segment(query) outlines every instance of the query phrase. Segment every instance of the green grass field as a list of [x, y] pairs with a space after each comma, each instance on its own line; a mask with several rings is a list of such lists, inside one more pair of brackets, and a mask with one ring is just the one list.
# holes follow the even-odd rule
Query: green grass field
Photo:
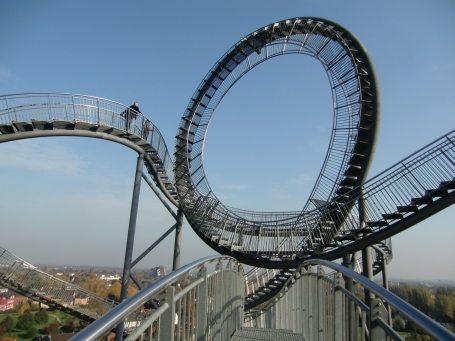
[[[49, 320], [47, 323], [40, 325], [34, 325], [38, 330], [42, 328], [46, 325], [54, 322], [58, 317], [58, 319], [62, 325], [66, 322], [67, 317], [70, 316], [65, 313], [64, 313], [57, 310], [53, 311], [48, 311], [49, 316]], [[14, 328], [13, 332], [8, 332], [0, 336], [0, 339], [5, 336], [15, 337], [19, 341], [30, 341], [31, 338], [25, 336], [25, 331]], [[0, 324], [8, 315], [12, 317], [16, 324], [18, 318], [21, 314], [15, 313], [2, 312], [0, 315]], [[33, 316], [37, 311], [32, 311]], [[39, 331], [37, 335], [42, 335]]]

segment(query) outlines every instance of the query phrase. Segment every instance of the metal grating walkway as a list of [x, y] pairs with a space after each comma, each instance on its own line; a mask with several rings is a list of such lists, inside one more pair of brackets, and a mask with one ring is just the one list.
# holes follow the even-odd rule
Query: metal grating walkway
[[294, 333], [290, 330], [282, 329], [276, 329], [254, 328], [243, 328], [237, 331], [232, 335], [231, 341], [253, 341], [257, 340], [266, 341], [303, 341], [305, 340], [304, 336], [300, 334]]

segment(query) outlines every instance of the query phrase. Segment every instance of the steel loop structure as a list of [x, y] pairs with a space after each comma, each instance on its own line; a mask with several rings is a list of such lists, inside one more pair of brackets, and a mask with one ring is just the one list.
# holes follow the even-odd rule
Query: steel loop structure
[[[59, 93], [29, 93], [0, 96], [0, 143], [30, 138], [56, 136], [78, 136], [104, 139], [125, 145], [138, 153], [122, 281], [121, 303], [117, 304], [48, 275], [0, 247], [0, 284], [14, 291], [89, 321], [98, 320], [75, 339], [95, 339], [116, 326], [116, 339], [120, 341], [124, 331], [130, 333], [128, 340], [143, 339], [143, 335], [169, 340], [209, 339], [226, 340], [241, 329], [245, 310], [248, 321], [257, 326], [277, 328], [283, 326], [313, 338], [323, 329], [329, 339], [356, 340], [358, 329], [357, 322], [361, 321], [362, 337], [380, 335], [379, 339], [399, 338], [379, 315], [387, 313], [382, 306], [385, 301], [438, 339], [454, 337], [367, 279], [381, 271], [386, 284], [385, 266], [392, 258], [391, 237], [437, 213], [455, 203], [455, 130], [447, 133], [366, 182], [377, 139], [380, 116], [380, 95], [373, 65], [366, 50], [358, 39], [344, 27], [326, 19], [302, 17], [285, 20], [268, 25], [241, 39], [214, 65], [196, 90], [181, 120], [176, 137], [173, 161], [158, 129], [143, 115], [124, 105], [97, 97]], [[327, 153], [315, 185], [302, 210], [293, 212], [253, 212], [225, 206], [211, 189], [204, 171], [203, 156], [205, 139], [210, 121], [219, 103], [235, 83], [250, 70], [269, 59], [288, 54], [301, 54], [316, 58], [326, 70], [333, 98], [333, 125]], [[141, 177], [146, 181], [177, 222], [133, 262], [132, 255]], [[174, 229], [176, 233], [172, 274], [144, 289], [131, 272], [132, 268]], [[207, 257], [180, 268], [180, 248], [183, 213], [198, 236], [213, 249], [226, 256]], [[178, 294], [172, 285], [197, 268], [199, 278]], [[362, 284], [365, 291], [376, 294], [380, 299], [365, 296], [366, 303], [360, 302], [351, 288], [354, 280]], [[141, 305], [156, 295], [160, 296], [160, 306], [149, 300], [155, 311], [150, 317], [139, 313]], [[144, 164], [156, 185], [178, 211], [174, 212], [141, 170]], [[125, 302], [130, 277], [141, 290]], [[241, 263], [259, 267], [245, 275]], [[302, 313], [287, 321], [287, 314], [297, 309]], [[343, 266], [328, 262], [342, 257]], [[323, 267], [337, 271], [326, 276]], [[207, 266], [211, 263], [216, 270], [209, 274]], [[318, 265], [318, 273], [311, 272], [312, 265]], [[349, 320], [342, 331], [343, 319]], [[362, 250], [362, 259], [356, 256]]]
[[[286, 267], [289, 260], [295, 260], [305, 251], [313, 250], [310, 235], [318, 226], [306, 222], [307, 212], [314, 211], [345, 194], [365, 180], [375, 147], [380, 115], [379, 89], [373, 65], [365, 48], [353, 34], [343, 27], [325, 19], [304, 17], [285, 20], [268, 25], [250, 34], [235, 44], [212, 68], [196, 90], [182, 118], [175, 141], [175, 182], [180, 204], [190, 225], [207, 244], [222, 254], [233, 254], [244, 263], [257, 265], [262, 263], [257, 260], [274, 261], [274, 267], [281, 268]], [[300, 212], [271, 213], [246, 211], [223, 205], [213, 192], [204, 173], [203, 160], [204, 141], [211, 118], [223, 97], [236, 82], [251, 69], [271, 58], [288, 54], [304, 54], [315, 58], [323, 65], [329, 80], [334, 104], [332, 133], [327, 154], [318, 178], [309, 199]], [[329, 244], [333, 239], [332, 232], [319, 232], [317, 238], [323, 238]], [[252, 244], [253, 236], [259, 240]], [[338, 230], [338, 225], [331, 230]]]

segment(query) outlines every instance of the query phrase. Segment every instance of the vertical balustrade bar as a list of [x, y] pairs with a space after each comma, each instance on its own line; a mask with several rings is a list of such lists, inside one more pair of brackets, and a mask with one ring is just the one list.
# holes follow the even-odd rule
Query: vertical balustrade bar
[[171, 286], [167, 287], [160, 297], [161, 306], [165, 303], [169, 303], [169, 308], [161, 315], [160, 320], [160, 340], [172, 341], [174, 340], [176, 316], [175, 309], [175, 305], [173, 301], [174, 299], [174, 293], [175, 289]]
[[214, 305], [214, 338], [212, 338], [216, 341], [221, 341], [221, 313], [222, 315], [223, 282], [222, 271], [223, 265], [221, 261], [217, 263], [216, 269], [217, 273], [215, 275], [214, 281], [215, 289], [213, 293]]
[[325, 325], [326, 312], [325, 309], [326, 306], [325, 301], [326, 300], [325, 283], [323, 277], [325, 277], [325, 273], [322, 266], [318, 266], [317, 283], [317, 312], [318, 316], [317, 317], [318, 324], [317, 333], [317, 339], [321, 341], [325, 341], [325, 332], [326, 334]]
[[344, 331], [346, 329], [345, 320], [346, 311], [345, 311], [343, 303], [343, 295], [341, 291], [337, 287], [345, 287], [345, 282], [341, 273], [336, 273], [335, 277], [334, 290], [334, 309], [333, 313], [334, 317], [334, 322], [333, 326], [334, 330], [334, 341], [343, 341]]

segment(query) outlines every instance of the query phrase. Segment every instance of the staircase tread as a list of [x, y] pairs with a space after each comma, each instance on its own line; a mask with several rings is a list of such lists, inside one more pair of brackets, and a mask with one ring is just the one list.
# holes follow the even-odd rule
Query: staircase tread
[[394, 220], [399, 219], [403, 219], [403, 215], [399, 213], [390, 213], [388, 214], [382, 214], [383, 218], [386, 219]]
[[429, 196], [422, 196], [424, 197], [413, 198], [412, 197], [411, 202], [416, 205], [418, 205], [431, 204], [433, 201], [431, 197]]
[[398, 212], [417, 212], [418, 210], [417, 206], [413, 204], [409, 205], [403, 206], [398, 206], [397, 208]]

